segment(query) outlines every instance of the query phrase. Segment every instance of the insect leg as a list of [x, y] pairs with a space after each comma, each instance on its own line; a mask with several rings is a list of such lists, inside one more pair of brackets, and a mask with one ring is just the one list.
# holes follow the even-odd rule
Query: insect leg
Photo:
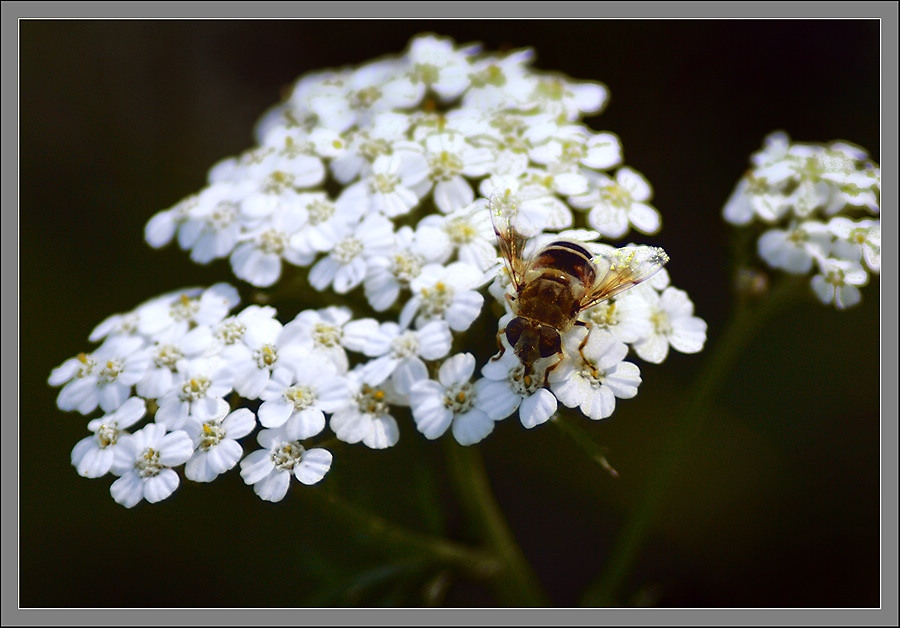
[[579, 345], [578, 350], [584, 363], [590, 367], [592, 377], [597, 378], [599, 373], [591, 360], [590, 360], [584, 355], [583, 350], [587, 343], [591, 333], [592, 327], [590, 323], [579, 321], [577, 322], [580, 323], [588, 330], [583, 339]]
[[505, 346], [503, 345], [502, 338], [506, 331], [506, 328], [502, 328], [504, 329], [499, 330], [496, 337], [497, 344], [499, 349], [499, 353], [492, 357], [491, 360], [494, 361], [498, 360], [504, 355], [505, 351]]

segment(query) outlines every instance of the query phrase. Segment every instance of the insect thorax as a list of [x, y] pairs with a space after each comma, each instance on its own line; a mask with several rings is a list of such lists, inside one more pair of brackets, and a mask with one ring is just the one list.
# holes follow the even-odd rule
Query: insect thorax
[[538, 277], [527, 281], [523, 284], [518, 293], [516, 313], [520, 317], [553, 327], [561, 332], [571, 329], [577, 315], [581, 296], [575, 292], [584, 290], [577, 280], [573, 283], [571, 278], [551, 269], [544, 269]]

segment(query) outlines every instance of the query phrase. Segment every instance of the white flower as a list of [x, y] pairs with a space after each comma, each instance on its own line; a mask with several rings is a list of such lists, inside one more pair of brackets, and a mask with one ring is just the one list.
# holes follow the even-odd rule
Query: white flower
[[483, 271], [487, 270], [495, 266], [497, 261], [496, 237], [493, 230], [487, 199], [479, 198], [466, 207], [447, 215], [430, 214], [421, 219], [416, 228], [416, 251], [427, 251], [431, 261], [447, 262], [455, 252], [460, 262], [465, 262]]
[[152, 504], [169, 497], [179, 485], [179, 476], [172, 468], [186, 462], [192, 455], [194, 448], [190, 437], [183, 431], [166, 432], [166, 427], [157, 423], [151, 423], [135, 433], [121, 438], [114, 452], [114, 458], [111, 471], [120, 477], [110, 486], [110, 493], [116, 502], [128, 508], [135, 506], [144, 498]]
[[357, 225], [364, 211], [364, 198], [345, 190], [335, 201], [331, 201], [324, 192], [309, 192], [298, 195], [296, 202], [306, 212], [306, 223], [290, 236], [289, 247], [304, 259], [313, 259], [318, 253], [330, 251], [345, 233], [347, 225]]
[[583, 115], [599, 113], [608, 99], [608, 91], [604, 85], [594, 82], [576, 82], [562, 75], [547, 73], [539, 76], [530, 98], [532, 104], [544, 111], [551, 112], [571, 121], [577, 119]]
[[412, 296], [401, 311], [399, 321], [401, 326], [406, 327], [416, 317], [416, 327], [420, 328], [428, 322], [441, 319], [446, 320], [450, 328], [455, 331], [465, 331], [479, 315], [484, 301], [483, 295], [477, 291], [486, 281], [488, 277], [476, 268], [464, 262], [456, 262], [446, 266], [435, 264], [426, 265], [421, 272], [411, 283]]
[[440, 38], [430, 35], [423, 35], [414, 38], [411, 42], [406, 56], [411, 66], [409, 73], [410, 81], [420, 89], [420, 94], [424, 95], [425, 90], [429, 89], [445, 101], [453, 100], [462, 94], [469, 85], [468, 73], [470, 68], [468, 57], [479, 51], [479, 45], [455, 50], [453, 41], [448, 38]]
[[268, 287], [277, 282], [281, 275], [283, 259], [296, 266], [305, 266], [311, 263], [315, 256], [313, 252], [292, 247], [292, 237], [307, 223], [307, 215], [305, 209], [297, 203], [296, 198], [277, 197], [277, 209], [258, 227], [242, 236], [241, 241], [229, 257], [234, 275], [257, 287]]
[[758, 241], [758, 251], [761, 258], [772, 267], [784, 270], [794, 274], [805, 274], [812, 268], [813, 260], [821, 256], [825, 256], [829, 253], [832, 236], [826, 225], [818, 221], [806, 221], [798, 225], [792, 225], [788, 230], [772, 229], [763, 234]]
[[216, 348], [212, 352], [227, 351], [229, 347], [242, 344], [248, 329], [259, 325], [266, 326], [272, 324], [268, 321], [273, 320], [277, 313], [274, 307], [251, 304], [246, 307], [236, 315], [228, 317], [213, 326], [212, 332]]
[[[392, 112], [381, 112], [374, 116], [371, 126], [350, 130], [344, 134], [347, 147], [345, 151], [331, 162], [331, 173], [340, 184], [345, 185], [359, 177], [364, 178], [370, 174], [373, 161], [379, 156], [390, 154], [394, 143], [401, 137], [405, 137], [411, 122], [410, 115]], [[366, 191], [366, 187], [362, 185], [361, 190]], [[348, 190], [353, 189], [357, 186], [351, 186]]]
[[367, 63], [337, 78], [333, 78], [316, 90], [310, 92], [307, 99], [310, 109], [317, 115], [319, 123], [329, 129], [342, 132], [354, 126], [363, 127], [370, 125], [373, 117], [376, 113], [397, 108], [407, 108], [415, 105], [419, 97], [418, 91], [399, 79], [407, 65], [403, 60], [393, 59], [384, 59]]
[[259, 396], [263, 401], [257, 412], [261, 426], [272, 428], [288, 424], [290, 432], [302, 439], [309, 438], [321, 432], [325, 426], [325, 412], [332, 413], [350, 403], [350, 392], [345, 378], [339, 375], [331, 362], [311, 360], [307, 360], [296, 364], [291, 368], [281, 367], [274, 370], [268, 383]]
[[844, 309], [857, 304], [861, 299], [859, 288], [867, 283], [868, 276], [864, 268], [857, 262], [831, 258], [818, 259], [820, 273], [813, 277], [811, 283], [813, 290], [822, 303], [826, 305], [833, 303], [837, 309]]
[[[353, 336], [345, 331], [345, 325], [351, 320], [352, 314], [348, 308], [332, 306], [317, 310], [303, 310], [284, 328], [292, 334], [293, 341], [307, 360], [314, 360], [319, 356], [328, 359], [336, 368], [338, 373], [346, 373], [348, 368], [348, 359], [344, 346], [353, 347]], [[292, 352], [297, 350], [292, 348]]]
[[330, 469], [333, 457], [328, 450], [320, 448], [307, 449], [300, 443], [301, 437], [292, 432], [289, 423], [278, 428], [261, 430], [257, 437], [257, 442], [264, 448], [252, 452], [241, 461], [241, 476], [247, 485], [253, 485], [255, 493], [263, 500], [274, 502], [282, 500], [287, 492], [292, 474], [302, 484], [311, 485], [320, 481]]
[[120, 336], [132, 336], [139, 335], [138, 326], [141, 317], [137, 311], [133, 311], [122, 314], [115, 314], [110, 316], [105, 319], [93, 329], [88, 338], [92, 342], [98, 342], [105, 338]]
[[155, 416], [155, 421], [165, 426], [170, 430], [178, 430], [182, 428], [189, 417], [202, 422], [215, 415], [220, 406], [220, 401], [232, 391], [233, 374], [228, 364], [217, 357], [194, 359], [186, 364], [184, 370], [179, 373], [173, 388], [158, 400], [159, 408]]
[[435, 360], [444, 356], [450, 351], [452, 336], [447, 322], [443, 320], [435, 320], [416, 330], [404, 330], [394, 322], [384, 322], [376, 329], [370, 328], [371, 335], [361, 349], [365, 355], [375, 358], [364, 365], [362, 371], [363, 381], [371, 386], [377, 386], [390, 377], [395, 388], [400, 394], [407, 394], [412, 384], [419, 380], [427, 378], [427, 368], [423, 360]]
[[524, 366], [511, 349], [506, 338], [501, 336], [505, 349], [502, 356], [489, 360], [482, 368], [482, 374], [489, 380], [493, 380], [496, 384], [484, 388], [483, 393], [496, 399], [497, 404], [508, 404], [519, 411], [520, 420], [523, 426], [530, 429], [549, 420], [557, 410], [557, 399], [551, 391], [543, 386], [543, 379], [525, 375]]
[[494, 163], [494, 155], [488, 148], [474, 146], [467, 141], [464, 133], [451, 133], [443, 132], [429, 135], [424, 140], [425, 151], [430, 177], [434, 183], [433, 196], [436, 207], [445, 214], [464, 208], [474, 201], [474, 191], [468, 179], [482, 177], [490, 171]]
[[172, 389], [177, 373], [184, 368], [187, 361], [199, 357], [214, 347], [214, 337], [210, 326], [202, 325], [194, 328], [180, 336], [176, 335], [185, 329], [180, 327], [167, 335], [167, 340], [158, 342], [144, 350], [149, 356], [150, 362], [144, 375], [136, 385], [137, 394], [148, 399], [155, 399], [163, 396]]
[[[196, 196], [196, 202], [190, 209], [188, 216], [181, 219], [178, 229], [178, 244], [184, 250], [190, 250], [192, 260], [200, 264], [206, 264], [214, 259], [223, 258], [230, 254], [237, 242], [241, 232], [242, 224], [240, 213], [240, 203], [250, 187], [245, 183], [221, 182], [209, 186]], [[151, 224], [148, 224], [148, 232], [152, 232]]]
[[[563, 338], [566, 357], [562, 362], [550, 371], [548, 378], [552, 390], [561, 403], [570, 408], [578, 407], [589, 418], [597, 420], [609, 417], [614, 411], [617, 398], [626, 399], [634, 397], [641, 382], [639, 367], [632, 363], [623, 361], [629, 348], [606, 331], [575, 328]], [[586, 333], [590, 334], [584, 347], [579, 352], [579, 347]]]
[[89, 414], [99, 406], [104, 412], [111, 412], [117, 409], [130, 397], [132, 387], [143, 378], [150, 363], [149, 355], [143, 350], [146, 341], [136, 336], [118, 336], [109, 338], [91, 354], [83, 353], [66, 361], [53, 371], [48, 381], [53, 386], [64, 385], [57, 398], [57, 406], [64, 411], [76, 410], [83, 414]]
[[574, 207], [588, 210], [588, 223], [603, 235], [613, 239], [620, 238], [626, 234], [631, 226], [642, 233], [649, 234], [657, 233], [661, 226], [659, 212], [648, 203], [652, 196], [652, 189], [642, 174], [626, 166], [617, 171], [614, 179], [604, 174], [598, 174], [593, 177], [592, 189], [586, 194], [572, 197], [570, 201]]
[[426, 262], [426, 256], [416, 248], [415, 234], [410, 226], [402, 226], [395, 234], [393, 249], [387, 256], [370, 258], [364, 289], [369, 304], [377, 311], [384, 311], [394, 304], [399, 296], [401, 289], [408, 288], [411, 281], [418, 276]]
[[309, 278], [310, 284], [319, 291], [323, 290], [332, 284], [336, 292], [344, 294], [359, 285], [366, 277], [370, 258], [389, 254], [393, 241], [393, 223], [388, 219], [378, 214], [371, 214], [338, 241], [328, 256], [321, 259], [310, 269]]
[[481, 182], [480, 191], [485, 198], [489, 198], [493, 211], [503, 211], [504, 206], [513, 208], [511, 214], [516, 217], [513, 226], [518, 232], [527, 237], [534, 236], [547, 229], [557, 230], [572, 226], [572, 210], [543, 185], [525, 184], [521, 181], [509, 176], [493, 176]]
[[379, 386], [371, 386], [363, 382], [361, 371], [357, 369], [347, 374], [353, 402], [335, 412], [330, 419], [329, 423], [337, 438], [348, 443], [362, 443], [371, 449], [383, 449], [395, 445], [399, 439], [399, 430], [396, 420], [391, 414], [390, 402], [396, 398], [396, 393], [385, 383]]
[[235, 392], [247, 399], [257, 398], [268, 383], [274, 369], [283, 367], [293, 369], [308, 356], [304, 334], [295, 326], [284, 326], [267, 311], [262, 309], [254, 311], [259, 315], [247, 318], [249, 323], [240, 341], [222, 350], [221, 357], [227, 361], [233, 374]]
[[438, 438], [450, 428], [455, 439], [462, 445], [471, 445], [482, 440], [493, 431], [495, 421], [506, 417], [515, 410], [516, 399], [509, 395], [498, 396], [492, 393], [499, 383], [487, 379], [471, 380], [476, 364], [473, 354], [455, 354], [443, 362], [438, 372], [438, 380], [423, 379], [413, 384], [409, 391], [410, 405], [418, 430], [427, 438], [432, 440]]
[[416, 144], [406, 146], [397, 141], [390, 154], [377, 156], [372, 165], [371, 172], [367, 179], [358, 184], [367, 188], [372, 210], [391, 218], [405, 214], [415, 207], [430, 187], [428, 163]]
[[321, 160], [317, 157], [303, 152], [302, 147], [293, 141], [293, 136], [282, 136], [283, 143], [279, 145], [270, 145], [254, 148], [242, 154], [231, 176], [237, 175], [237, 180], [253, 181], [257, 189], [242, 202], [242, 211], [250, 215], [261, 215], [258, 211], [249, 207], [254, 201], [254, 197], [276, 197], [283, 194], [292, 195], [302, 190], [312, 188], [322, 183], [326, 172]]
[[857, 221], [841, 216], [835, 216], [828, 222], [828, 230], [838, 239], [833, 244], [832, 256], [858, 263], [862, 257], [870, 270], [876, 273], [880, 271], [881, 235], [880, 220], [865, 219]]
[[581, 171], [581, 167], [599, 170], [608, 169], [621, 164], [622, 158], [622, 147], [617, 137], [609, 133], [594, 134], [584, 126], [571, 124], [561, 126], [554, 120], [532, 127], [527, 133], [533, 147], [529, 152], [530, 160], [544, 167], [535, 171], [538, 176], [553, 176], [553, 189], [562, 195], [573, 196], [584, 194], [588, 191], [589, 180]]
[[648, 362], [659, 364], [664, 361], [668, 354], [669, 345], [681, 353], [698, 353], [705, 345], [707, 325], [705, 321], [693, 315], [694, 306], [686, 292], [669, 286], [660, 294], [653, 290], [645, 290], [640, 293], [646, 300], [651, 313], [650, 319], [653, 325], [653, 333], [632, 345], [639, 357]]
[[[653, 330], [651, 319], [651, 312], [647, 299], [641, 296], [644, 290], [653, 290], [652, 285], [645, 283], [611, 298], [601, 302], [582, 313], [580, 319], [590, 324], [593, 329], [603, 329], [609, 332], [616, 338], [627, 343], [633, 343], [651, 334]], [[647, 281], [652, 281], [655, 277]]]
[[132, 396], [114, 412], [90, 421], [87, 427], [93, 434], [83, 439], [76, 444], [71, 454], [71, 461], [81, 476], [91, 478], [98, 478], [109, 472], [112, 466], [116, 449], [120, 438], [128, 434], [126, 430], [140, 420], [146, 412], [145, 400]]
[[140, 318], [138, 327], [140, 332], [157, 340], [164, 341], [170, 338], [179, 338], [195, 325], [216, 325], [227, 315], [228, 311], [239, 303], [240, 299], [236, 289], [231, 284], [219, 283], [207, 288], [192, 288], [172, 292], [151, 300], [136, 308]]
[[462, 110], [489, 111], [497, 109], [516, 108], [526, 105], [537, 82], [528, 67], [534, 56], [534, 51], [530, 49], [519, 49], [511, 52], [503, 57], [489, 56], [471, 60], [471, 68], [469, 72], [470, 87], [463, 96]]
[[198, 482], [209, 482], [235, 466], [243, 453], [243, 449], [237, 440], [250, 434], [256, 425], [256, 418], [248, 408], [241, 408], [229, 413], [230, 405], [221, 399], [217, 413], [203, 421], [187, 420], [184, 431], [191, 437], [195, 451], [185, 465], [184, 472], [186, 478]]

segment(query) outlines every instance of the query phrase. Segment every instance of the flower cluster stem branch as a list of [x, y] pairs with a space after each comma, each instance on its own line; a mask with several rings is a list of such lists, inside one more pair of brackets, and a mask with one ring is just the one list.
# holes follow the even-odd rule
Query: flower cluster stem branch
[[464, 572], [476, 578], [490, 577], [499, 572], [501, 567], [497, 560], [486, 552], [468, 547], [459, 543], [425, 534], [399, 526], [360, 506], [343, 499], [331, 491], [305, 489], [294, 491], [304, 499], [318, 502], [323, 512], [329, 513], [337, 520], [354, 529], [361, 538], [377, 542], [380, 548], [388, 552], [400, 554], [414, 554], [447, 565], [458, 567]]
[[483, 541], [497, 557], [502, 565], [501, 570], [493, 579], [495, 593], [500, 603], [506, 606], [526, 607], [549, 606], [549, 601], [542, 589], [533, 570], [516, 541], [493, 494], [480, 452], [476, 447], [459, 445], [449, 438], [445, 438], [446, 454], [452, 479], [456, 487], [461, 503], [467, 514], [470, 522], [477, 530]]
[[706, 418], [711, 401], [740, 355], [760, 327], [799, 296], [804, 295], [803, 286], [792, 277], [785, 277], [781, 284], [767, 296], [764, 302], [755, 306], [748, 303], [739, 305], [719, 338], [713, 342], [692, 390], [685, 396], [664, 453], [651, 472], [641, 498], [630, 512], [599, 577], [587, 590], [583, 599], [584, 605], [602, 607], [621, 605], [621, 589], [639, 555], [644, 540], [664, 503], [669, 485]]

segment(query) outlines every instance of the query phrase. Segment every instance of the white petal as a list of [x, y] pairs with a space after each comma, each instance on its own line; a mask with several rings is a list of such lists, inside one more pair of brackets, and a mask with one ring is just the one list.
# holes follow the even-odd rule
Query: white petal
[[706, 340], [707, 323], [701, 319], [696, 317], [679, 320], [677, 325], [669, 336], [669, 341], [672, 347], [682, 353], [696, 353], [702, 350]]
[[190, 458], [193, 453], [194, 449], [193, 441], [186, 432], [179, 430], [167, 434], [160, 439], [159, 450], [159, 462], [165, 466], [172, 467], [180, 465], [184, 463]]
[[460, 176], [456, 176], [448, 181], [439, 181], [435, 186], [433, 193], [435, 204], [441, 212], [447, 214], [462, 208], [468, 205], [474, 201], [474, 192], [467, 180]]
[[641, 382], [639, 367], [631, 362], [622, 362], [616, 366], [614, 371], [607, 373], [604, 379], [604, 383], [616, 397], [624, 399], [632, 398], [637, 394], [638, 388]]
[[254, 484], [260, 481], [275, 469], [269, 451], [264, 449], [260, 449], [251, 453], [242, 460], [240, 464], [241, 468], [240, 475], [246, 484]]
[[273, 285], [281, 275], [281, 261], [279, 256], [262, 252], [252, 243], [248, 242], [237, 247], [230, 257], [231, 265], [235, 276], [257, 287], [267, 287]]
[[143, 498], [143, 482], [136, 472], [132, 471], [117, 479], [110, 487], [110, 494], [116, 502], [128, 508], [132, 507], [139, 503]]
[[276, 502], [281, 501], [285, 496], [289, 487], [290, 481], [290, 474], [286, 471], [274, 471], [270, 474], [254, 484], [254, 492], [262, 499], [267, 501]]
[[296, 413], [289, 419], [285, 425], [285, 431], [288, 437], [292, 440], [303, 440], [319, 434], [325, 427], [325, 417], [321, 410], [313, 408], [309, 408]]
[[413, 385], [417, 382], [428, 378], [428, 371], [426, 365], [419, 359], [414, 357], [399, 361], [391, 376], [391, 380], [398, 393], [402, 395], [407, 394]]
[[327, 450], [319, 448], [314, 448], [306, 451], [303, 455], [299, 464], [294, 469], [294, 475], [300, 482], [306, 485], [311, 485], [317, 483], [326, 475], [330, 468], [333, 458], [332, 454]]
[[324, 291], [333, 280], [340, 266], [338, 262], [330, 257], [325, 257], [320, 260], [310, 269], [308, 277], [309, 282], [317, 291]]
[[483, 411], [491, 419], [495, 421], [504, 419], [513, 413], [521, 402], [521, 397], [513, 392], [506, 382], [495, 381], [487, 379], [480, 379], [475, 384], [477, 408]]
[[264, 427], [269, 428], [275, 428], [284, 424], [290, 417], [294, 411], [294, 405], [282, 397], [269, 400], [261, 404], [257, 412], [260, 424]]
[[[341, 265], [336, 271], [334, 279], [334, 289], [338, 294], [343, 294], [348, 292], [360, 284], [365, 278], [367, 270], [366, 262], [361, 257], [355, 257], [349, 264]], [[312, 276], [310, 280], [312, 284]]]
[[239, 408], [230, 414], [223, 420], [222, 425], [224, 427], [229, 438], [238, 439], [248, 435], [256, 427], [256, 417], [248, 408]]
[[475, 357], [469, 353], [457, 354], [445, 360], [439, 369], [438, 376], [439, 381], [446, 387], [465, 382], [472, 378], [476, 364]]
[[98, 448], [95, 437], [91, 436], [78, 442], [72, 452], [72, 463], [82, 477], [93, 478], [101, 477], [111, 470], [114, 456], [112, 448]]
[[466, 413], [456, 416], [452, 424], [452, 432], [455, 439], [462, 445], [470, 445], [479, 442], [492, 432], [494, 427], [494, 421], [486, 414], [477, 409], [473, 409]]
[[650, 363], [659, 364], [663, 362], [668, 355], [669, 345], [668, 339], [664, 336], [654, 334], [643, 341], [632, 346], [640, 358]]
[[209, 468], [216, 473], [220, 474], [233, 468], [237, 463], [243, 453], [243, 449], [237, 441], [230, 439], [224, 439], [217, 445], [209, 450], [207, 458]]
[[557, 410], [557, 400], [554, 394], [545, 388], [541, 388], [532, 395], [522, 400], [519, 409], [520, 420], [523, 426], [530, 429], [547, 421]]
[[467, 290], [456, 295], [446, 313], [446, 320], [450, 328], [455, 331], [465, 331], [479, 315], [484, 302], [484, 298], [482, 294], [473, 290]]
[[95, 410], [99, 402], [99, 397], [96, 386], [96, 380], [92, 378], [76, 379], [67, 384], [60, 392], [57, 399], [57, 404], [60, 409], [66, 411], [76, 410], [83, 414], [89, 414]]
[[154, 248], [159, 248], [169, 243], [175, 235], [176, 225], [175, 218], [177, 213], [172, 210], [166, 210], [157, 213], [150, 219], [145, 227], [144, 237], [148, 244]]
[[644, 203], [633, 203], [629, 209], [628, 216], [631, 223], [638, 231], [648, 235], [657, 233], [661, 227], [661, 221], [659, 213], [656, 209], [649, 205]]
[[175, 491], [178, 486], [180, 481], [177, 473], [171, 469], [164, 469], [155, 476], [144, 480], [144, 497], [150, 503], [156, 503], [169, 497]]
[[598, 420], [606, 418], [612, 414], [615, 408], [615, 396], [611, 390], [606, 386], [602, 386], [598, 389], [594, 389], [593, 394], [586, 395], [580, 406], [583, 413], [590, 418], [594, 420]]
[[399, 440], [399, 429], [396, 421], [391, 415], [384, 415], [373, 418], [368, 434], [364, 437], [362, 442], [367, 446], [373, 449], [384, 449], [395, 445]]

